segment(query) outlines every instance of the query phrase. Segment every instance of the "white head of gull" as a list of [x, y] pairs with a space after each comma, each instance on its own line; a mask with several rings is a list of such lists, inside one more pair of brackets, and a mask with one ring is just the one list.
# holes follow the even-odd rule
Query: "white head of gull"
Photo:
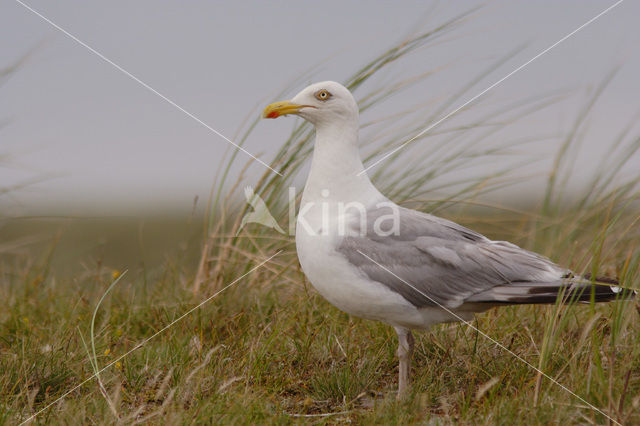
[[565, 291], [565, 300], [589, 301], [594, 286], [595, 301], [615, 300], [619, 290], [610, 279], [593, 280], [578, 276], [542, 256], [502, 241], [493, 241], [456, 223], [428, 214], [404, 208], [390, 201], [376, 189], [364, 171], [358, 148], [359, 109], [350, 91], [339, 83], [326, 81], [305, 88], [289, 101], [278, 102], [265, 107], [263, 118], [276, 118], [282, 115], [295, 114], [315, 125], [316, 135], [312, 164], [303, 195], [296, 226], [296, 249], [303, 271], [312, 284], [330, 303], [350, 314], [387, 323], [394, 327], [398, 335], [399, 376], [398, 397], [405, 395], [409, 388], [410, 363], [414, 345], [411, 329], [427, 329], [436, 323], [472, 320], [473, 314], [497, 306], [520, 304], [555, 303], [559, 292]]

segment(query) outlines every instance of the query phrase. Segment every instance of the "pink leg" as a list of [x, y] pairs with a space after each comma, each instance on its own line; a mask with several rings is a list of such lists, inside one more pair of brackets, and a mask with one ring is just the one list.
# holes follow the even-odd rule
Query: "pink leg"
[[397, 398], [402, 399], [408, 393], [410, 384], [410, 369], [411, 359], [414, 348], [414, 339], [409, 329], [407, 329], [396, 327], [395, 329], [398, 335], [399, 344], [398, 346], [399, 368], [398, 393]]

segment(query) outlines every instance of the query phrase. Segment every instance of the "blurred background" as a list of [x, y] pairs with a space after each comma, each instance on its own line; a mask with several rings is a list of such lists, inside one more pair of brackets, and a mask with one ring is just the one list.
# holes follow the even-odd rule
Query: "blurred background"
[[[363, 112], [363, 141], [385, 132], [399, 144], [417, 130], [454, 109], [601, 12], [614, 2], [591, 1], [389, 2], [290, 2], [157, 2], [153, 1], [90, 3], [79, 1], [31, 1], [25, 4], [230, 139], [237, 140], [268, 102], [294, 94], [308, 83], [328, 79], [344, 82], [355, 70], [403, 40], [468, 12], [464, 22], [366, 81], [362, 91], [372, 91], [432, 73]], [[175, 235], [203, 236], [200, 216], [205, 212], [215, 179], [233, 149], [229, 143], [68, 36], [17, 1], [0, 3], [0, 68], [5, 69], [0, 88], [0, 192], [1, 238], [12, 247], [24, 236], [61, 235], [60, 226], [74, 227], [68, 245], [85, 253], [79, 238], [104, 250], [107, 239], [97, 235], [123, 234], [128, 242], [116, 254], [130, 260], [133, 253], [175, 247]], [[540, 201], [556, 155], [567, 135], [577, 131], [580, 146], [573, 149], [566, 187], [581, 190], [590, 183], [589, 174], [603, 165], [621, 132], [638, 135], [640, 56], [638, 52], [640, 4], [625, 1], [434, 129], [430, 139], [413, 141], [412, 159], [430, 161], [429, 152], [441, 142], [437, 133], [472, 125], [491, 112], [533, 102], [543, 105], [503, 126], [482, 144], [488, 150], [501, 141], [517, 141], [507, 150], [438, 178], [447, 181], [506, 166], [512, 169], [504, 183], [478, 196], [481, 201], [498, 205], [528, 205]], [[269, 164], [299, 119], [258, 121], [244, 142], [244, 148]], [[241, 152], [222, 187], [225, 192], [240, 178], [240, 185], [253, 185], [266, 169]], [[640, 171], [640, 156], [633, 154], [616, 180]], [[573, 128], [598, 89], [607, 84], [590, 110], [588, 122]], [[304, 165], [291, 181], [300, 190], [306, 177]], [[456, 191], [443, 187], [428, 194], [440, 197]], [[461, 94], [446, 108], [437, 109], [454, 93]], [[370, 151], [369, 164], [384, 152]], [[161, 241], [149, 241], [147, 235], [162, 235]]]

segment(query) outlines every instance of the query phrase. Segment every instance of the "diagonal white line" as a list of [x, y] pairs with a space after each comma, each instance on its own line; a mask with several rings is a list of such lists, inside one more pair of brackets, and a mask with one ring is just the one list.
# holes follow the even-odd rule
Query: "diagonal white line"
[[357, 250], [360, 254], [417, 292], [457, 319], [489, 340], [493, 343], [513, 356], [520, 361], [569, 393], [574, 396], [594, 410], [605, 416], [607, 418], [612, 422], [621, 426], [621, 423], [615, 420], [604, 412], [556, 380], [503, 345], [446, 307], [427, 295], [423, 292], [402, 278], [361, 251]]
[[238, 282], [243, 278], [259, 268], [281, 253], [283, 251], [280, 250], [244, 274], [237, 278], [229, 284], [193, 308], [189, 310], [166, 326], [161, 329], [146, 339], [124, 354], [114, 360], [77, 385], [43, 408], [20, 423], [20, 425], [23, 425], [31, 420], [85, 384], [97, 377], [102, 372], [110, 367], [130, 354], [143, 346], [152, 339], [159, 335], [190, 314]]
[[20, 0], [14, 0], [18, 3], [79, 44], [135, 81], [167, 102], [197, 122], [217, 135], [267, 168], [281, 177], [283, 175], [239, 145], [237, 144], [190, 112], [155, 89], [122, 67], [70, 33], [28, 5]]
[[418, 138], [444, 121], [504, 81], [521, 70], [528, 65], [554, 48], [617, 6], [625, 0], [619, 0], [601, 12], [556, 42], [539, 53], [535, 56], [518, 67], [514, 70], [479, 93], [420, 132], [367, 167], [356, 175], [359, 176], [366, 172], [413, 141]]

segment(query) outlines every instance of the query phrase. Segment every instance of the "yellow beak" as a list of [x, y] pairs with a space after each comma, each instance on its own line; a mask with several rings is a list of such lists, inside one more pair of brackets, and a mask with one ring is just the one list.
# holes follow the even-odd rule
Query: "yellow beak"
[[265, 108], [262, 115], [263, 118], [270, 118], [274, 119], [282, 115], [293, 114], [297, 114], [302, 108], [309, 107], [316, 108], [311, 105], [301, 105], [293, 103], [289, 101], [282, 101], [280, 102], [272, 103]]

